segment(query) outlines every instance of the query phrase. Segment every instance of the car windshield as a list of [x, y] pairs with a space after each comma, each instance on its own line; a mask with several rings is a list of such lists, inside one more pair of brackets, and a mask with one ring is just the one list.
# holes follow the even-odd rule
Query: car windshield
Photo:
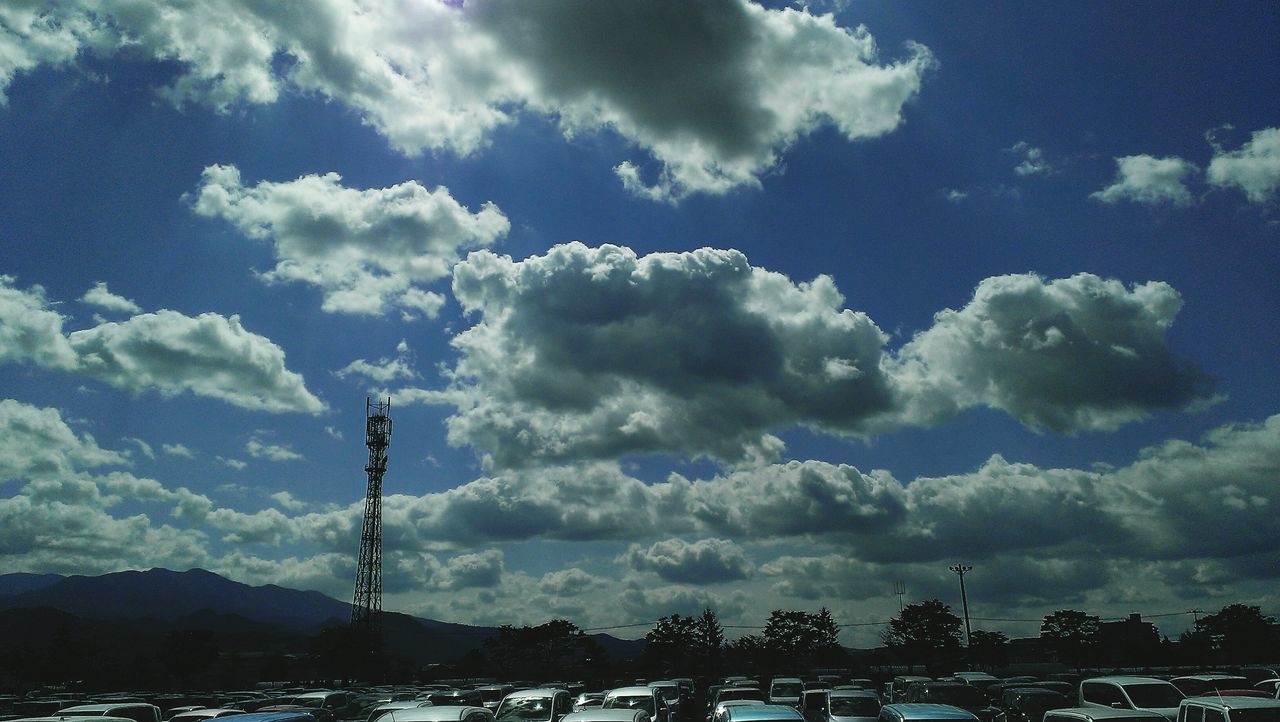
[[324, 699], [320, 697], [297, 697], [293, 698], [285, 698], [274, 703], [280, 705], [296, 705], [311, 708], [319, 708], [322, 706]]
[[830, 701], [830, 712], [831, 716], [850, 717], [878, 717], [880, 710], [880, 703], [876, 699], [869, 697], [832, 697]]
[[774, 697], [799, 697], [803, 689], [802, 685], [798, 683], [781, 683], [772, 685], [770, 694]]
[[1125, 685], [1124, 690], [1137, 708], [1163, 708], [1178, 707], [1184, 696], [1176, 687], [1167, 683], [1157, 684], [1135, 684]]
[[505, 696], [502, 689], [498, 688], [486, 688], [480, 690], [481, 697], [484, 702], [499, 702]]
[[550, 697], [537, 696], [531, 697], [508, 698], [503, 700], [495, 715], [497, 720], [549, 720], [552, 716], [552, 701]]
[[603, 706], [604, 708], [626, 708], [641, 709], [653, 716], [656, 713], [652, 696], [630, 695], [621, 695], [607, 698]]
[[929, 688], [928, 695], [929, 701], [963, 707], [985, 706], [987, 702], [980, 690], [975, 687], [966, 685], [952, 685], [950, 686], [937, 686]]
[[1230, 711], [1229, 716], [1231, 722], [1280, 722], [1280, 707], [1271, 707], [1267, 708], [1239, 709], [1234, 709]]
[[763, 693], [756, 689], [748, 688], [737, 688], [733, 689], [722, 690], [718, 699], [722, 702], [729, 700], [753, 700], [764, 701]]
[[660, 692], [666, 700], [671, 701], [679, 698], [679, 690], [678, 686], [672, 685], [655, 685], [654, 688]]
[[1041, 720], [1045, 712], [1049, 710], [1065, 708], [1071, 706], [1064, 696], [1055, 694], [1045, 694], [1043, 695], [1031, 695], [1019, 698], [1016, 702], [1015, 707], [1026, 715], [1028, 719], [1034, 722]]

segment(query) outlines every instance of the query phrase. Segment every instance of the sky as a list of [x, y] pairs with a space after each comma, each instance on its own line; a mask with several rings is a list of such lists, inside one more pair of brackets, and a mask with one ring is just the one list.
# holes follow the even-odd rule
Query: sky
[[1175, 637], [1199, 610], [1243, 601], [1280, 614], [1280, 73], [1280, 4], [811, 1], [807, 3], [357, 0], [260, 3], [247, 0], [19, 0], [0, 9], [0, 573], [98, 574], [128, 569], [203, 567], [248, 584], [274, 583], [351, 599], [365, 490], [365, 400], [391, 398], [394, 430], [384, 485], [384, 608], [454, 622], [536, 624], [558, 617], [634, 639], [659, 617], [713, 608], [736, 635], [762, 624], [772, 609], [833, 610], [847, 645], [873, 646], [900, 603], [935, 598], [961, 609], [953, 563], [973, 565], [965, 580], [975, 627], [1033, 636], [1043, 615], [1068, 607], [1110, 618], [1140, 612]]

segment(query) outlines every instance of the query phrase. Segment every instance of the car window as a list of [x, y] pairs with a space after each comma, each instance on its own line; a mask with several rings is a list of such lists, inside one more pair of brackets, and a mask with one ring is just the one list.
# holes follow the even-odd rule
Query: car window
[[878, 715], [881, 706], [878, 700], [868, 697], [832, 697], [830, 704], [830, 714], [834, 716], [849, 717], [874, 717]]
[[1087, 683], [1082, 685], [1082, 697], [1084, 701], [1110, 706], [1118, 702], [1127, 707], [1125, 700], [1119, 689], [1111, 684], [1103, 683]]
[[1225, 716], [1222, 711], [1215, 709], [1204, 709], [1204, 722], [1225, 722]]
[[[1177, 707], [1185, 696], [1174, 686], [1167, 683], [1140, 683], [1125, 685], [1124, 690], [1135, 707], [1142, 708], [1160, 708]], [[1206, 710], [1206, 717], [1212, 710]]]

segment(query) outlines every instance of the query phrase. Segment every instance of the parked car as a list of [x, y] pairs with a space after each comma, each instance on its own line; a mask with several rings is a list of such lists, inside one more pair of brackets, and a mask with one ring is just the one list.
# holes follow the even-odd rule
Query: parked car
[[485, 707], [482, 693], [478, 690], [472, 689], [467, 690], [453, 689], [432, 691], [426, 699], [436, 706], [466, 706]]
[[397, 710], [392, 710], [382, 717], [378, 722], [496, 722], [493, 712], [481, 706], [451, 705], [432, 706]]
[[1162, 714], [1148, 710], [1140, 710], [1094, 707], [1077, 707], [1052, 710], [1045, 713], [1044, 722], [1168, 722]]
[[960, 682], [947, 682], [934, 680], [914, 683], [907, 688], [905, 702], [910, 703], [931, 703], [955, 706], [970, 712], [983, 722], [994, 722], [1002, 711], [992, 704], [980, 687]]
[[724, 703], [732, 701], [747, 701], [754, 704], [763, 704], [767, 703], [764, 693], [760, 690], [752, 687], [729, 686], [721, 688], [714, 693], [711, 699], [707, 716], [708, 720], [712, 719], [718, 710]]
[[682, 707], [683, 695], [679, 683], [674, 680], [664, 680], [649, 683], [648, 686], [657, 689], [663, 697], [670, 709], [669, 714], [674, 718], [679, 718], [684, 708]]
[[631, 708], [593, 708], [568, 714], [561, 722], [651, 722], [651, 718], [648, 713], [641, 709]]
[[126, 718], [138, 722], [161, 722], [161, 715], [159, 707], [148, 703], [140, 702], [128, 702], [124, 703], [104, 703], [76, 705], [59, 711], [58, 716], [75, 716], [112, 717]]
[[1050, 710], [1072, 707], [1072, 702], [1064, 695], [1051, 689], [1031, 687], [1014, 687], [1006, 689], [1000, 705], [1003, 710], [1005, 722], [1042, 722], [1045, 713]]
[[507, 684], [496, 684], [492, 685], [487, 685], [476, 688], [481, 698], [481, 705], [490, 710], [495, 712], [503, 699], [509, 694], [515, 691], [513, 685]]
[[951, 705], [930, 703], [895, 703], [884, 705], [881, 710], [878, 722], [975, 722], [978, 718], [970, 712]]
[[829, 722], [830, 701], [830, 691], [827, 687], [818, 689], [805, 689], [802, 693], [799, 709], [806, 722]]
[[1105, 707], [1118, 709], [1145, 710], [1158, 712], [1172, 722], [1176, 719], [1178, 706], [1185, 695], [1170, 682], [1150, 677], [1109, 676], [1085, 679], [1080, 683], [1079, 704], [1083, 707]]
[[572, 702], [572, 712], [580, 712], [592, 708], [598, 708], [602, 707], [605, 694], [602, 692], [585, 692], [578, 695]]
[[1179, 706], [1178, 722], [1280, 722], [1280, 699], [1266, 699], [1251, 697], [1238, 697], [1201, 696], [1185, 698]]
[[1251, 685], [1246, 677], [1237, 675], [1215, 674], [1200, 674], [1175, 677], [1169, 681], [1180, 690], [1185, 696], [1195, 696], [1223, 690], [1249, 689]]
[[646, 686], [630, 686], [613, 689], [607, 693], [601, 708], [608, 709], [625, 708], [642, 709], [648, 713], [655, 722], [675, 722], [669, 712], [669, 708], [663, 695], [656, 689]]
[[543, 687], [513, 692], [504, 697], [495, 712], [495, 719], [504, 722], [558, 722], [565, 716], [572, 712], [572, 699], [567, 689]]
[[767, 704], [763, 705], [745, 705], [730, 707], [727, 713], [726, 722], [800, 722], [804, 719], [798, 710], [789, 705], [782, 705]]
[[243, 710], [231, 708], [203, 708], [178, 713], [169, 718], [168, 722], [203, 722], [206, 720], [229, 716], [241, 715], [246, 714]]
[[804, 685], [801, 679], [793, 677], [775, 677], [770, 684], [768, 694], [769, 703], [775, 705], [789, 705], [793, 707], [799, 707], [801, 695], [804, 689]]
[[375, 706], [368, 712], [365, 718], [365, 722], [375, 722], [389, 713], [397, 710], [410, 709], [421, 707], [434, 706], [429, 700], [408, 699], [410, 700], [405, 700], [389, 702]]
[[933, 681], [930, 677], [910, 675], [898, 675], [887, 685], [885, 703], [901, 703], [906, 701], [906, 691], [913, 684], [920, 682]]
[[760, 706], [762, 702], [755, 700], [749, 700], [737, 699], [723, 701], [716, 706], [710, 718], [710, 722], [726, 722], [728, 718], [728, 710], [733, 707], [742, 706]]
[[830, 694], [829, 703], [829, 715], [832, 722], [874, 722], [880, 713], [881, 703], [879, 697], [873, 690], [865, 689], [833, 689]]

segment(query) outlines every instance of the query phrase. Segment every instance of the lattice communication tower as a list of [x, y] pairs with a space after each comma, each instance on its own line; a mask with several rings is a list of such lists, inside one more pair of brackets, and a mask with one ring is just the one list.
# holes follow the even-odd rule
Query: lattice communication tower
[[382, 554], [381, 498], [383, 477], [386, 471], [388, 458], [386, 452], [391, 442], [392, 422], [390, 417], [391, 399], [376, 402], [366, 398], [366, 443], [369, 453], [365, 469], [368, 479], [351, 621], [352, 629], [369, 642], [375, 642], [380, 635], [382, 584], [381, 566]]

